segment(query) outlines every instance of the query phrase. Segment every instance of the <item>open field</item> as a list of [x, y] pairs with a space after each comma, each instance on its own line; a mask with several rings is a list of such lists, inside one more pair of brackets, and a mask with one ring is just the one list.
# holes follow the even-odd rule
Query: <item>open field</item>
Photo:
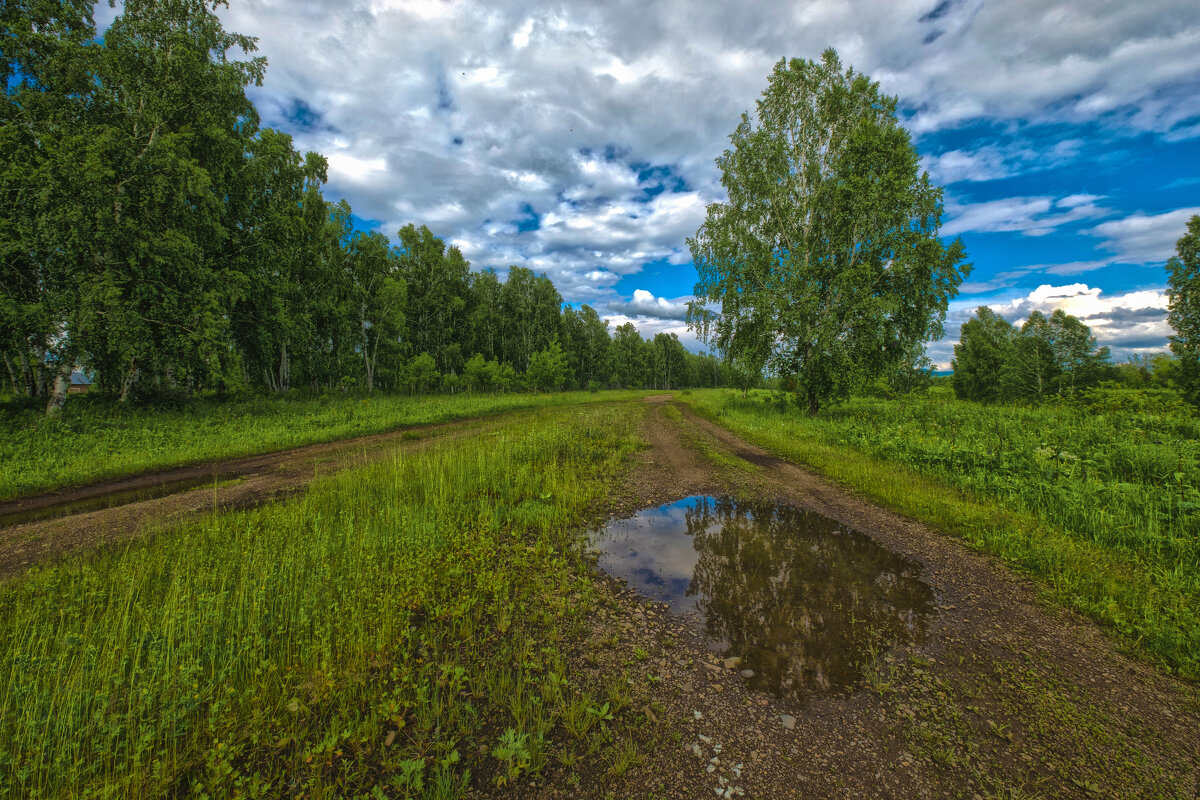
[[957, 536], [1039, 580], [1051, 597], [1100, 621], [1130, 647], [1149, 655], [1168, 668], [1196, 678], [1200, 671], [1200, 419], [1184, 410], [1065, 407], [983, 407], [937, 393], [894, 400], [855, 399], [810, 418], [793, 409], [781, 410], [766, 391], [745, 400], [732, 391], [696, 391], [680, 398], [709, 419], [789, 460], [814, 469], [891, 508]]
[[[125, 544], [83, 551], [0, 584], [0, 785], [12, 797], [148, 797], [193, 793], [215, 797], [692, 797], [712, 793], [718, 777], [753, 798], [970, 796], [1001, 797], [1193, 797], [1199, 772], [1193, 758], [1200, 703], [1195, 687], [1124, 656], [1087, 620], [1047, 608], [1036, 589], [937, 529], [887, 511], [771, 454], [664, 397], [541, 409], [423, 431], [421, 439], [381, 439], [371, 459], [335, 462], [299, 496], [245, 511], [221, 512], [219, 498], [238, 486], [213, 487], [213, 502], [165, 524], [98, 510], [99, 527], [129, 526]], [[692, 495], [718, 495], [792, 503], [868, 535], [874, 544], [918, 565], [936, 600], [919, 639], [903, 644], [874, 638], [850, 661], [859, 675], [850, 690], [796, 698], [771, 694], [724, 666], [697, 624], [618, 587], [588, 566], [586, 530], [597, 521]], [[789, 544], [750, 541], [708, 559], [747, 610], [779, 606], [773, 581], [753, 589], [738, 576], [758, 549]], [[933, 482], [838, 444], [826, 451], [844, 463], [887, 467], [926, 494]], [[727, 395], [679, 395], [700, 407]]]
[[310, 400], [257, 397], [246, 401], [226, 402], [195, 400], [176, 410], [136, 409], [86, 397], [74, 398], [58, 419], [46, 419], [39, 406], [20, 410], [10, 404], [0, 406], [0, 426], [6, 433], [0, 440], [0, 502], [48, 490], [183, 465], [256, 454], [305, 445], [385, 432], [396, 428], [513, 411], [636, 396], [641, 393], [608, 391], [535, 394], [470, 394], [427, 396], [376, 394], [368, 397], [325, 395]]
[[[553, 751], [599, 752], [616, 737], [620, 702], [605, 696], [605, 687], [569, 684], [564, 674], [563, 643], [587, 612], [591, 592], [568, 534], [603, 499], [631, 446], [638, 407], [545, 410], [476, 439], [325, 478], [301, 499], [202, 520], [129, 549], [105, 551], [81, 564], [54, 567], [4, 587], [0, 598], [0, 796], [90, 796], [149, 797], [196, 792], [209, 796], [364, 795], [377, 785], [392, 795], [455, 796], [466, 772], [484, 759], [502, 783], [543, 767], [552, 749], [546, 737], [556, 725], [572, 732]], [[476, 744], [510, 748], [504, 758], [480, 759]]]

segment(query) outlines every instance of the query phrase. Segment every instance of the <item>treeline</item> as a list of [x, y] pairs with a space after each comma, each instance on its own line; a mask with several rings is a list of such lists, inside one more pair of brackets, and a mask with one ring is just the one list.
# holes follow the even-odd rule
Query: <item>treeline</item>
[[1076, 317], [1057, 309], [1049, 318], [1037, 311], [1031, 312], [1019, 329], [985, 306], [980, 306], [973, 317], [962, 326], [959, 344], [954, 347], [952, 387], [960, 398], [982, 402], [1041, 402], [1053, 396], [1072, 396], [1103, 381], [1133, 376], [1134, 368], [1122, 370], [1111, 364], [1108, 347], [1098, 347], [1089, 327]]
[[720, 385], [722, 372], [716, 358], [688, 353], [673, 334], [644, 341], [631, 324], [611, 334], [593, 308], [567, 309], [550, 279], [514, 266], [503, 283], [493, 271], [474, 272], [462, 255], [423, 227], [405, 226], [395, 247], [381, 234], [353, 230], [350, 206], [323, 198], [327, 164], [318, 152], [299, 153], [289, 135], [264, 127], [244, 90], [263, 79], [264, 59], [235, 60], [231, 52], [253, 53], [254, 39], [225, 32], [206, 0], [126, 0], [122, 13], [98, 41], [89, 0], [6, 4], [2, 6], [4, 103], [0, 125], [0, 348], [13, 392], [61, 401], [70, 370], [79, 365], [94, 376], [96, 389], [125, 398], [146, 393], [350, 387], [425, 390]]

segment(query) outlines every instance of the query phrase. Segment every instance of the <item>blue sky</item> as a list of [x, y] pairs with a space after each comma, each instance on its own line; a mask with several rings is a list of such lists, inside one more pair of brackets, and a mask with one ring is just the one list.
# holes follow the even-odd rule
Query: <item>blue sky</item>
[[[1118, 358], [1166, 347], [1164, 263], [1191, 214], [1200, 213], [1200, 4], [1190, 0], [987, 0], [817, 0], [737, 4], [682, 0], [543, 3], [463, 0], [233, 0], [222, 14], [228, 29], [255, 36], [270, 65], [265, 84], [252, 92], [265, 124], [293, 133], [300, 148], [318, 150], [331, 162], [327, 197], [350, 200], [361, 226], [392, 234], [408, 221], [423, 224], [459, 247], [476, 268], [522, 264], [552, 276], [568, 303], [589, 303], [615, 324], [632, 319], [646, 335], [667, 329], [699, 348], [680, 318], [696, 279], [685, 242], [702, 221], [706, 204], [723, 200], [714, 160], [743, 111], [751, 109], [774, 62], [782, 56], [816, 58], [827, 45], [900, 98], [903, 119], [934, 180], [945, 188], [944, 235], [962, 237], [975, 270], [950, 309], [946, 339], [929, 347], [935, 363], [947, 365], [959, 326], [976, 306], [986, 303], [1016, 322], [1034, 309], [1062, 308], [1083, 318]], [[114, 13], [100, 3], [100, 24]]]

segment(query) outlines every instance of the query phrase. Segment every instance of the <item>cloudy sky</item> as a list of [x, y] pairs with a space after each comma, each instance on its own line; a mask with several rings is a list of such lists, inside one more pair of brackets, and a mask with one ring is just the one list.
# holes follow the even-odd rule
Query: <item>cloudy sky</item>
[[[330, 159], [328, 197], [349, 199], [361, 227], [389, 233], [413, 221], [458, 245], [476, 268], [523, 264], [551, 276], [569, 304], [589, 303], [616, 324], [631, 318], [645, 334], [669, 329], [690, 340], [680, 318], [696, 278], [685, 243], [703, 219], [705, 204], [724, 199], [714, 162], [743, 111], [751, 108], [779, 57], [815, 58], [828, 46], [900, 99], [904, 121], [934, 180], [945, 187], [945, 236], [961, 236], [976, 267], [951, 310], [948, 338], [929, 349], [936, 363], [947, 365], [959, 324], [981, 303], [1016, 321], [1033, 309], [1063, 308], [1085, 320], [1118, 357], [1165, 348], [1165, 263], [1191, 214], [1200, 213], [1200, 4], [1192, 0], [826, 0], [740, 3], [627, 0], [540, 2], [409, 0], [232, 0], [222, 16], [228, 29], [256, 36], [269, 64], [266, 82], [252, 94], [266, 123]], [[100, 3], [99, 23], [113, 14]]]

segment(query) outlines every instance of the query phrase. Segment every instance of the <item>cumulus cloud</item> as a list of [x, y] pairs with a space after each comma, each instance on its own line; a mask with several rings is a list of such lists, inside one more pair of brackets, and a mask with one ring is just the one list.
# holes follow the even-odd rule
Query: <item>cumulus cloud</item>
[[[997, 123], [1096, 122], [1115, 130], [1152, 131], [1171, 139], [1200, 135], [1194, 111], [1200, 91], [1200, 5], [1183, 0], [1101, 1], [1026, 0], [1004, 3], [963, 0], [762, 2], [733, 13], [721, 2], [484, 2], [477, 0], [239, 0], [220, 12], [228, 29], [256, 36], [271, 65], [264, 86], [252, 92], [266, 123], [294, 133], [299, 147], [320, 150], [331, 159], [329, 195], [347, 197], [360, 217], [378, 221], [388, 234], [407, 222], [423, 223], [463, 247], [477, 267], [524, 263], [551, 274], [569, 299], [610, 299], [614, 277], [636, 273], [647, 260], [687, 263], [683, 240], [700, 223], [705, 205], [723, 197], [712, 160], [724, 148], [741, 112], [751, 107], [779, 56], [815, 57], [828, 45], [899, 97], [908, 122], [919, 134], [982, 119]], [[996, 142], [932, 155], [927, 165], [942, 183], [1001, 178], [1076, 156], [1078, 141], [1053, 145]], [[1034, 236], [1068, 222], [1100, 216], [1094, 203], [1073, 206], [1047, 198], [1017, 198], [955, 209], [948, 231], [1011, 230]], [[99, 3], [101, 25], [112, 17], [106, 3]]]
[[1059, 309], [1080, 319], [1090, 327], [1100, 345], [1109, 346], [1117, 360], [1136, 353], [1166, 350], [1171, 330], [1166, 318], [1168, 302], [1165, 291], [1146, 290], [1106, 296], [1100, 288], [1081, 283], [1059, 286], [1041, 285], [1025, 296], [989, 306], [996, 312], [1015, 323], [1021, 323], [1034, 309], [1048, 315]]
[[1113, 261], [1136, 264], [1163, 262], [1173, 255], [1177, 241], [1186, 232], [1188, 220], [1194, 215], [1200, 214], [1200, 207], [1190, 207], [1157, 214], [1136, 213], [1123, 218], [1102, 223], [1085, 232], [1103, 239], [1101, 246], [1115, 254]]
[[673, 320], [680, 321], [686, 318], [688, 298], [680, 298], [672, 301], [662, 297], [657, 297], [650, 292], [642, 289], [636, 289], [630, 301], [613, 301], [608, 303], [607, 307], [611, 312], [632, 317], [647, 317], [665, 320]]
[[1091, 195], [1073, 195], [1057, 199], [1050, 197], [1011, 197], [976, 203], [964, 203], [952, 197], [945, 202], [947, 221], [940, 230], [943, 236], [952, 236], [968, 232], [990, 233], [999, 232], [1018, 232], [1027, 236], [1040, 236], [1048, 234], [1065, 225], [1083, 220], [1111, 215], [1111, 211], [1097, 204], [1103, 197]]

